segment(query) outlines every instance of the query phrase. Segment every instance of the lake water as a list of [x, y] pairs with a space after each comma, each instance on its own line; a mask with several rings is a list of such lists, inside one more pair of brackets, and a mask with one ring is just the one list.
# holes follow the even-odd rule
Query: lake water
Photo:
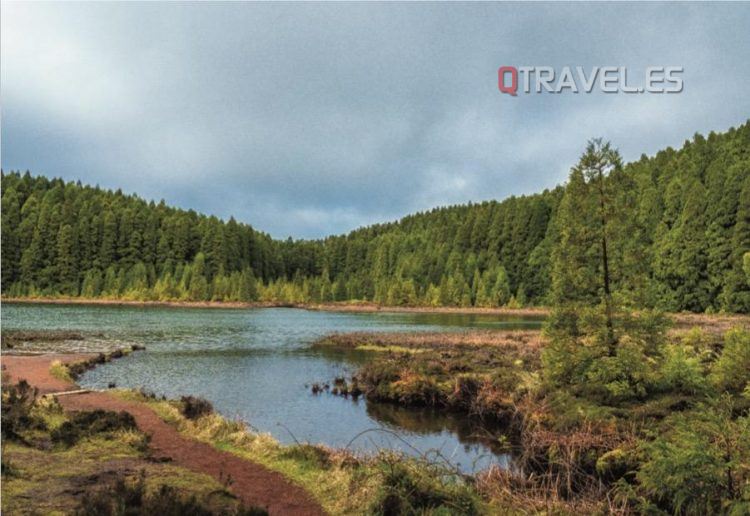
[[494, 463], [505, 464], [509, 458], [494, 451], [487, 429], [463, 417], [432, 410], [416, 410], [343, 398], [327, 394], [313, 395], [309, 387], [313, 382], [331, 382], [335, 376], [350, 376], [362, 355], [309, 349], [312, 341], [331, 332], [370, 331], [461, 331], [468, 328], [536, 328], [541, 324], [539, 319], [485, 315], [395, 313], [335, 313], [283, 308], [245, 309], [210, 309], [157, 307], [3, 304], [2, 308], [2, 329], [75, 330], [87, 336], [86, 340], [63, 343], [70, 351], [90, 351], [140, 344], [148, 349], [87, 371], [78, 381], [83, 387], [104, 388], [112, 381], [119, 387], [146, 389], [173, 398], [188, 394], [206, 397], [225, 416], [243, 419], [254, 429], [270, 433], [283, 443], [310, 442], [368, 452], [381, 448], [397, 449], [412, 454], [440, 455], [467, 472], [482, 469]]

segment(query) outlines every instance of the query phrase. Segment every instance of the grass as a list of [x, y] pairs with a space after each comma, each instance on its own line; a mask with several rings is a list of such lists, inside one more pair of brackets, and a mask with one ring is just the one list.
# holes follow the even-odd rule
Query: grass
[[389, 348], [423, 350], [427, 349], [474, 348], [500, 347], [504, 349], [521, 349], [537, 355], [543, 344], [543, 337], [540, 331], [523, 330], [511, 331], [472, 330], [459, 332], [389, 332], [383, 333], [369, 332], [336, 333], [323, 337], [314, 343], [312, 347], [325, 348], [353, 349], [366, 346], [371, 350], [385, 350]]
[[[358, 509], [369, 498], [368, 492], [375, 489], [376, 485], [368, 486], [373, 481], [362, 478], [355, 481], [353, 471], [343, 465], [356, 460], [345, 453], [325, 465], [318, 461], [309, 460], [304, 454], [297, 454], [292, 447], [284, 447], [269, 435], [250, 433], [241, 422], [227, 420], [216, 414], [205, 415], [195, 420], [191, 420], [182, 415], [180, 403], [154, 399], [135, 391], [117, 390], [112, 393], [125, 400], [146, 403], [166, 422], [172, 425], [187, 437], [206, 442], [220, 449], [265, 466], [282, 474], [305, 489], [331, 514], [356, 514]], [[351, 485], [357, 486], [352, 490]], [[340, 495], [347, 492], [347, 496]]]
[[[88, 412], [66, 415], [53, 397], [15, 399], [10, 394], [11, 386], [3, 386], [3, 424], [11, 415], [6, 409], [14, 410], [14, 433], [12, 437], [4, 431], [2, 443], [2, 512], [6, 514], [71, 514], [79, 510], [85, 497], [94, 494], [121, 479], [129, 483], [143, 477], [147, 495], [158, 495], [167, 486], [172, 497], [163, 498], [168, 504], [173, 500], [194, 498], [199, 505], [217, 514], [234, 514], [240, 503], [222, 484], [211, 477], [168, 464], [158, 463], [147, 460], [147, 437], [138, 430], [118, 423], [123, 418], [115, 413]], [[76, 437], [66, 444], [55, 439], [55, 434], [72, 425], [78, 430]]]
[[392, 345], [383, 346], [372, 344], [360, 344], [356, 345], [355, 349], [359, 351], [371, 352], [390, 353], [420, 353], [425, 351], [417, 348], [411, 348], [402, 346]]
[[55, 378], [65, 382], [74, 383], [74, 380], [71, 375], [68, 366], [64, 364], [59, 360], [54, 360], [50, 365], [49, 371], [51, 375]]
[[77, 491], [95, 487], [113, 478], [116, 472], [132, 478], [144, 471], [148, 492], [155, 492], [163, 485], [171, 486], [187, 495], [193, 495], [218, 508], [234, 509], [237, 503], [221, 484], [209, 476], [167, 464], [156, 464], [145, 461], [139, 447], [132, 444], [133, 434], [108, 437], [87, 438], [68, 450], [41, 450], [10, 442], [3, 444], [3, 461], [8, 461], [14, 465], [14, 476], [3, 477], [2, 494], [2, 511], [7, 514], [32, 513], [72, 513], [81, 502]]

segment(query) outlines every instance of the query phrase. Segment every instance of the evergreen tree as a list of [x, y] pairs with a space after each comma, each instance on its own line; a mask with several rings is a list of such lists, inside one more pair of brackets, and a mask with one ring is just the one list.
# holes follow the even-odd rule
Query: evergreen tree
[[2, 289], [5, 290], [12, 284], [19, 279], [20, 265], [20, 239], [17, 233], [21, 222], [21, 212], [19, 202], [19, 198], [14, 188], [10, 187], [2, 193], [2, 210], [1, 247], [3, 264], [2, 271]]
[[574, 325], [567, 330], [576, 333], [575, 316], [582, 306], [601, 306], [605, 323], [605, 339], [610, 355], [614, 355], [616, 351], [616, 340], [613, 320], [615, 311], [613, 293], [616, 286], [615, 278], [623, 272], [622, 240], [626, 233], [621, 227], [633, 214], [625, 211], [617, 198], [623, 179], [621, 159], [618, 152], [607, 142], [591, 140], [578, 164], [573, 168], [558, 213], [557, 226], [558, 242], [553, 254], [553, 301], [561, 312], [560, 320]]
[[78, 294], [78, 276], [77, 265], [78, 261], [77, 252], [77, 244], [73, 230], [71, 226], [67, 224], [60, 227], [59, 233], [57, 239], [57, 250], [56, 254], [57, 266], [57, 273], [59, 284], [59, 291], [65, 294], [74, 296]]

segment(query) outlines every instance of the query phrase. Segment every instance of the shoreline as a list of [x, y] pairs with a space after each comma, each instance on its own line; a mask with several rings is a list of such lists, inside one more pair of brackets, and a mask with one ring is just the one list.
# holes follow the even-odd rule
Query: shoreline
[[[343, 313], [385, 313], [465, 315], [508, 316], [536, 318], [545, 319], [550, 313], [550, 309], [546, 307], [513, 308], [501, 307], [490, 308], [478, 307], [388, 306], [367, 302], [297, 303], [254, 302], [206, 301], [170, 301], [130, 300], [99, 298], [58, 297], [22, 298], [2, 296], [0, 303], [23, 304], [105, 306], [118, 306], [142, 308], [156, 307], [169, 308], [237, 309], [290, 308], [312, 311]], [[750, 314], [730, 313], [709, 314], [685, 312], [665, 313], [675, 324], [674, 329], [683, 329], [687, 327], [700, 326], [710, 331], [723, 331], [734, 326], [750, 328]]]
[[425, 313], [470, 315], [510, 315], [536, 317], [546, 317], [549, 313], [549, 309], [542, 307], [522, 308], [445, 307], [413, 306], [389, 306], [366, 302], [358, 303], [287, 303], [263, 302], [207, 301], [172, 301], [130, 300], [99, 298], [61, 297], [20, 298], [16, 297], [1, 297], [0, 302], [4, 303], [27, 304], [82, 305], [150, 307], [240, 309], [279, 308], [294, 308], [315, 311], [322, 311], [352, 313]]

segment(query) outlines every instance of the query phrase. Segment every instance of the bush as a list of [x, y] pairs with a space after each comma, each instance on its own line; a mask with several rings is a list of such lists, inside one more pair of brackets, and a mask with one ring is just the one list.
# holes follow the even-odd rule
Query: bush
[[449, 396], [449, 401], [451, 405], [465, 410], [470, 411], [479, 393], [482, 386], [482, 379], [474, 374], [461, 374], [455, 377], [453, 390]]
[[98, 433], [113, 432], [119, 430], [133, 430], [137, 428], [135, 420], [132, 415], [124, 411], [118, 413], [110, 411], [98, 410], [79, 412], [74, 413], [70, 419], [51, 432], [51, 438], [53, 443], [59, 443], [67, 447], [73, 446], [81, 439]]
[[554, 338], [544, 349], [542, 353], [543, 380], [549, 387], [571, 386], [583, 383], [585, 373], [590, 365], [600, 354], [598, 350], [584, 342], [579, 342], [575, 340], [566, 338]]
[[636, 476], [639, 485], [638, 489], [644, 497], [644, 505], [651, 503], [664, 510], [677, 514], [694, 514], [743, 513], [750, 495], [750, 422], [749, 416], [733, 418], [733, 407], [730, 398], [725, 397], [690, 414], [681, 414], [672, 418], [673, 427], [671, 431], [641, 446], [645, 459]]
[[637, 314], [618, 313], [614, 319], [613, 330], [616, 341], [613, 347], [609, 341], [609, 332], [602, 307], [589, 308], [575, 306], [556, 310], [550, 317], [544, 330], [551, 341], [543, 352], [542, 359], [544, 380], [550, 388], [573, 387], [573, 391], [600, 402], [613, 403], [644, 398], [654, 386], [654, 367], [660, 345], [664, 341], [667, 322], [663, 315], [654, 311], [644, 311]]
[[614, 356], [604, 356], [592, 362], [586, 373], [586, 382], [581, 387], [582, 391], [599, 398], [605, 402], [618, 402], [636, 399], [642, 399], [647, 393], [652, 383], [652, 373], [649, 361], [640, 344], [626, 337], [621, 340]]
[[692, 346], [679, 343], [665, 345], [663, 352], [663, 358], [659, 370], [659, 384], [662, 390], [691, 395], [705, 392], [708, 386], [699, 355]]
[[734, 393], [741, 393], [750, 383], [750, 332], [736, 328], [727, 332], [724, 337], [724, 345], [721, 354], [712, 367], [710, 378], [712, 382], [719, 390]]
[[187, 419], [194, 420], [206, 415], [213, 413], [213, 406], [209, 401], [203, 398], [191, 396], [182, 396], [181, 401], [182, 405], [181, 412]]
[[25, 380], [20, 380], [17, 384], [8, 386], [3, 390], [2, 397], [1, 424], [3, 438], [22, 440], [21, 431], [32, 429], [45, 429], [44, 421], [32, 414], [32, 410], [35, 404], [38, 391], [30, 386]]

